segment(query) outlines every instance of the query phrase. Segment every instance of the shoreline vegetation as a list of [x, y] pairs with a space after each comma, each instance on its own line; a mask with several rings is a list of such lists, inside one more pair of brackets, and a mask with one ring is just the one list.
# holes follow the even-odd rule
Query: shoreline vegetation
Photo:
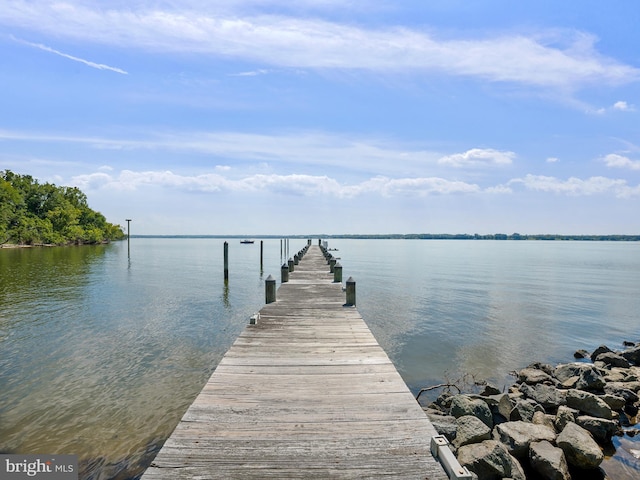
[[86, 195], [76, 187], [61, 187], [48, 183], [41, 184], [31, 176], [16, 174], [8, 170], [0, 173], [0, 248], [31, 246], [59, 246], [107, 243], [111, 241], [124, 239], [125, 235], [121, 226], [109, 223], [102, 214], [89, 208]]

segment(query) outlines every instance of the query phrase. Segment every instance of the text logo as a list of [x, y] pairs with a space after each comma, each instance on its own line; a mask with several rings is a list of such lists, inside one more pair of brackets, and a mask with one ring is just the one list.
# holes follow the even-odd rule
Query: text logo
[[46, 480], [78, 480], [78, 459], [77, 455], [44, 455], [37, 454], [13, 455], [6, 455], [2, 454], [0, 457], [0, 479], [5, 480], [37, 479]]

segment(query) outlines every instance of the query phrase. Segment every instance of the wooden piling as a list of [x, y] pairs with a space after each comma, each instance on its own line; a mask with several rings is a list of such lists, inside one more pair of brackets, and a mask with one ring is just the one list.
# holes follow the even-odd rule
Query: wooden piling
[[270, 274], [265, 281], [265, 303], [268, 304], [272, 303], [276, 301], [276, 280]]
[[289, 269], [288, 264], [283, 264], [281, 268], [281, 283], [285, 283], [289, 281]]
[[349, 277], [346, 282], [346, 306], [356, 306], [356, 283], [353, 277]]
[[339, 262], [334, 265], [333, 271], [334, 275], [334, 282], [337, 283], [341, 283], [342, 281], [342, 266]]
[[224, 241], [224, 281], [228, 281], [229, 277], [229, 273], [228, 254], [228, 242]]

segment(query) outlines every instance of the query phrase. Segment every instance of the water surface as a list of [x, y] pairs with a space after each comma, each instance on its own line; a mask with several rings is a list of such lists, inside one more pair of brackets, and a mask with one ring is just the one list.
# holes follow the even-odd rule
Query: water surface
[[[282, 257], [280, 240], [264, 240], [264, 263], [260, 267], [260, 244], [241, 245], [238, 239], [229, 239], [230, 280], [223, 281], [223, 239], [175, 239], [133, 238], [128, 260], [126, 241], [104, 246], [0, 250], [0, 452], [79, 454], [83, 479], [132, 478], [141, 473], [207, 380], [220, 358], [264, 301], [264, 278], [270, 274], [279, 280]], [[640, 244], [609, 242], [362, 240], [329, 240], [344, 269], [344, 278], [356, 278], [358, 309], [413, 391], [468, 372], [502, 386], [510, 382], [509, 372], [534, 361], [567, 362], [578, 347], [590, 350], [603, 343], [617, 349], [623, 340], [640, 340], [640, 294]], [[630, 452], [639, 445], [626, 438], [619, 440], [619, 453], [605, 465], [612, 478], [634, 478], [638, 473], [638, 461]], [[297, 252], [307, 241], [291, 239], [290, 252]]]

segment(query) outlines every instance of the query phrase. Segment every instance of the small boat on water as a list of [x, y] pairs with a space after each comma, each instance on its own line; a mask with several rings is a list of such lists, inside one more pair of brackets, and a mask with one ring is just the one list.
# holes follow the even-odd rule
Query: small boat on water
[[241, 244], [253, 244], [254, 242], [254, 240], [246, 239], [240, 241]]

